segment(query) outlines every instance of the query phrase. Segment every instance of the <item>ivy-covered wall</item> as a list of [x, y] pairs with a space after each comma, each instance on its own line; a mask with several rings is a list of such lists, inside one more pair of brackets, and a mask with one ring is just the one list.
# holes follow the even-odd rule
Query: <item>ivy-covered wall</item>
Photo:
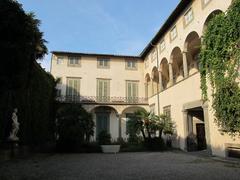
[[226, 13], [223, 13], [215, 16], [209, 23], [206, 31], [204, 35], [203, 43], [200, 54], [201, 60], [201, 66], [200, 70], [201, 74], [201, 86], [203, 94], [204, 99], [207, 100], [208, 99], [207, 88], [208, 90], [207, 82], [209, 81], [211, 86], [213, 103], [213, 108], [215, 112], [215, 121], [222, 131], [229, 134], [233, 136], [240, 135], [240, 85], [239, 87], [240, 76], [239, 71], [240, 73], [240, 0], [233, 0], [232, 4]]

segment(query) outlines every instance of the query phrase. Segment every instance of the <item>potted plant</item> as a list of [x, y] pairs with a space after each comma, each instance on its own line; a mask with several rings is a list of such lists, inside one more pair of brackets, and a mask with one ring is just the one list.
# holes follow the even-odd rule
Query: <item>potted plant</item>
[[120, 145], [115, 143], [111, 143], [111, 136], [109, 132], [108, 134], [108, 132], [104, 130], [105, 131], [101, 131], [98, 135], [98, 142], [101, 146], [102, 152], [105, 153], [116, 153], [120, 151]]

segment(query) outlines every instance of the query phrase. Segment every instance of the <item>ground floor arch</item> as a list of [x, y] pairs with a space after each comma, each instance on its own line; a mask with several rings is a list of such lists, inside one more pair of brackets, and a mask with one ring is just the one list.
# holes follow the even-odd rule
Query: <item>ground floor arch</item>
[[127, 139], [126, 128], [126, 123], [129, 118], [131, 118], [135, 111], [143, 109], [148, 110], [149, 108], [147, 104], [140, 105], [128, 104], [99, 104], [86, 104], [82, 107], [92, 114], [95, 125], [94, 136], [92, 140], [92, 141], [96, 141], [97, 139], [98, 134], [103, 130], [104, 130], [110, 133], [113, 141], [117, 141], [120, 138]]

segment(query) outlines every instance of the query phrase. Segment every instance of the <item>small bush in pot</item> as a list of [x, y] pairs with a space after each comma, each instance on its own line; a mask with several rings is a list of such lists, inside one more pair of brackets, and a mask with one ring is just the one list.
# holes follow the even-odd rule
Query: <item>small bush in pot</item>
[[111, 137], [110, 133], [109, 133], [105, 130], [101, 131], [98, 135], [98, 143], [101, 145], [110, 145], [111, 143]]

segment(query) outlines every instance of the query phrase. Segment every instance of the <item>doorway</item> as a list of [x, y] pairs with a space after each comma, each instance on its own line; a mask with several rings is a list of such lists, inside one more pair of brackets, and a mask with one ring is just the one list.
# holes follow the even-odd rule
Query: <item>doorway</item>
[[187, 112], [187, 151], [199, 151], [207, 149], [206, 136], [205, 130], [205, 126], [204, 115], [202, 107], [195, 107], [197, 108], [188, 109]]
[[97, 137], [98, 135], [101, 131], [107, 131], [109, 134], [110, 130], [110, 113], [96, 113], [96, 133]]

